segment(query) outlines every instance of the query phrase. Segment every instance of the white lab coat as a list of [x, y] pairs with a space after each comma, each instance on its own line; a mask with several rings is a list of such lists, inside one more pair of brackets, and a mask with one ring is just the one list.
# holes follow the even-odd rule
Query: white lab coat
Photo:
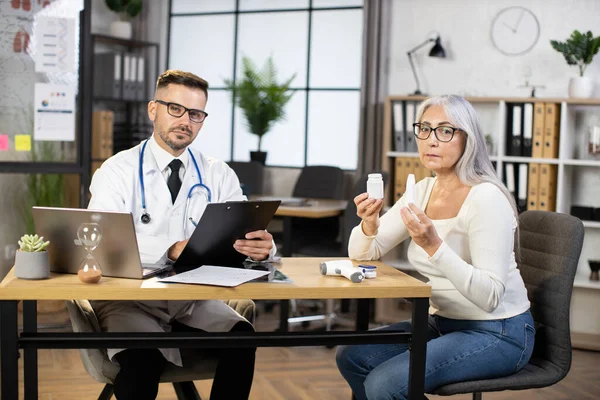
[[[194, 227], [189, 226], [186, 233], [183, 225], [191, 223], [185, 219], [191, 217], [198, 222], [208, 203], [205, 188], [196, 188], [186, 216], [186, 201], [190, 187], [199, 182], [193, 160], [189, 159], [179, 195], [173, 205], [167, 184], [158, 167], [149, 142], [144, 152], [143, 171], [147, 212], [151, 215], [151, 223], [145, 224], [141, 223], [142, 210], [139, 161], [142, 144], [119, 153], [104, 162], [94, 175], [90, 188], [92, 197], [88, 208], [95, 209], [132, 212], [142, 263], [157, 263], [167, 261], [166, 252], [172, 244], [190, 237]], [[245, 319], [221, 301], [92, 301], [103, 330], [110, 332], [164, 332], [170, 330], [169, 321], [176, 320], [189, 326], [211, 332], [229, 331], [236, 323]], [[212, 202], [216, 203], [231, 200], [246, 200], [234, 171], [224, 162], [204, 156], [198, 151], [191, 149], [200, 169], [203, 182], [212, 192]], [[178, 349], [160, 349], [168, 361], [181, 367], [181, 357]], [[114, 363], [113, 356], [123, 349], [108, 349], [109, 356]], [[273, 247], [271, 256], [276, 252]]]

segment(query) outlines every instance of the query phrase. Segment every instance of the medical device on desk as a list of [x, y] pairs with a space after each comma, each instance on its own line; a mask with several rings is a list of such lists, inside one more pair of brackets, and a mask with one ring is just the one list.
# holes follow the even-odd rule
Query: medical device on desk
[[[199, 187], [205, 189], [208, 202], [211, 203], [212, 198], [211, 191], [203, 182], [199, 167], [195, 158], [191, 150], [187, 149], [192, 160], [198, 175], [199, 183], [192, 185], [187, 195], [184, 220], [188, 220], [195, 226], [197, 225], [192, 218], [187, 216], [188, 211], [191, 198], [195, 189]], [[139, 169], [139, 175], [141, 191], [143, 213], [141, 217], [141, 221], [143, 224], [147, 224], [151, 222], [151, 218], [146, 208], [144, 179], [143, 170], [143, 159], [148, 139], [144, 143], [140, 152]]]
[[320, 263], [320, 270], [323, 275], [338, 276], [343, 276], [355, 283], [361, 283], [365, 277], [362, 271], [354, 266], [352, 262], [348, 260], [337, 260], [333, 261], [324, 262]]

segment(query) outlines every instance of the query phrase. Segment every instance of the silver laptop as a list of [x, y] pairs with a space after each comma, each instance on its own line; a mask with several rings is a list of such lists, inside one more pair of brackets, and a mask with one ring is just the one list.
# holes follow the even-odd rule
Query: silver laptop
[[81, 224], [94, 222], [99, 224], [102, 231], [102, 237], [98, 246], [92, 253], [99, 263], [104, 276], [143, 279], [159, 274], [170, 269], [172, 265], [146, 264], [141, 263], [133, 220], [131, 213], [82, 209], [43, 207], [32, 207], [32, 213], [37, 234], [50, 241], [49, 252], [50, 268], [52, 272], [76, 274], [82, 261], [87, 253], [77, 236], [77, 230]]

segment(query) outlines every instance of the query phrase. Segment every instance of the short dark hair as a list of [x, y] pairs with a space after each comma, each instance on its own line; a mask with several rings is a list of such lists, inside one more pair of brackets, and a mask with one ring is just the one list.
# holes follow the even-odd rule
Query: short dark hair
[[208, 89], [209, 85], [207, 81], [190, 72], [178, 70], [167, 70], [159, 76], [156, 82], [156, 91], [166, 87], [170, 84], [178, 84], [183, 85], [189, 88], [202, 90], [208, 99]]

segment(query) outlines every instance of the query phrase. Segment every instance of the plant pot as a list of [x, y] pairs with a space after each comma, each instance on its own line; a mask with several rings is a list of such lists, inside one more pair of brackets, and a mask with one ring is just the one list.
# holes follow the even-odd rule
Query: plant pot
[[116, 37], [124, 39], [132, 39], [132, 26], [131, 22], [127, 21], [113, 21], [109, 27], [109, 31], [110, 35]]
[[266, 160], [267, 156], [267, 152], [257, 151], [251, 151], [250, 154], [250, 158], [252, 161], [256, 161], [262, 164], [263, 165], [265, 165]]
[[594, 82], [591, 78], [587, 77], [575, 77], [570, 79], [569, 86], [569, 97], [574, 98], [591, 98], [594, 90]]
[[15, 256], [15, 277], [23, 279], [47, 279], [50, 275], [49, 260], [47, 251], [37, 252], [28, 252], [17, 250]]

